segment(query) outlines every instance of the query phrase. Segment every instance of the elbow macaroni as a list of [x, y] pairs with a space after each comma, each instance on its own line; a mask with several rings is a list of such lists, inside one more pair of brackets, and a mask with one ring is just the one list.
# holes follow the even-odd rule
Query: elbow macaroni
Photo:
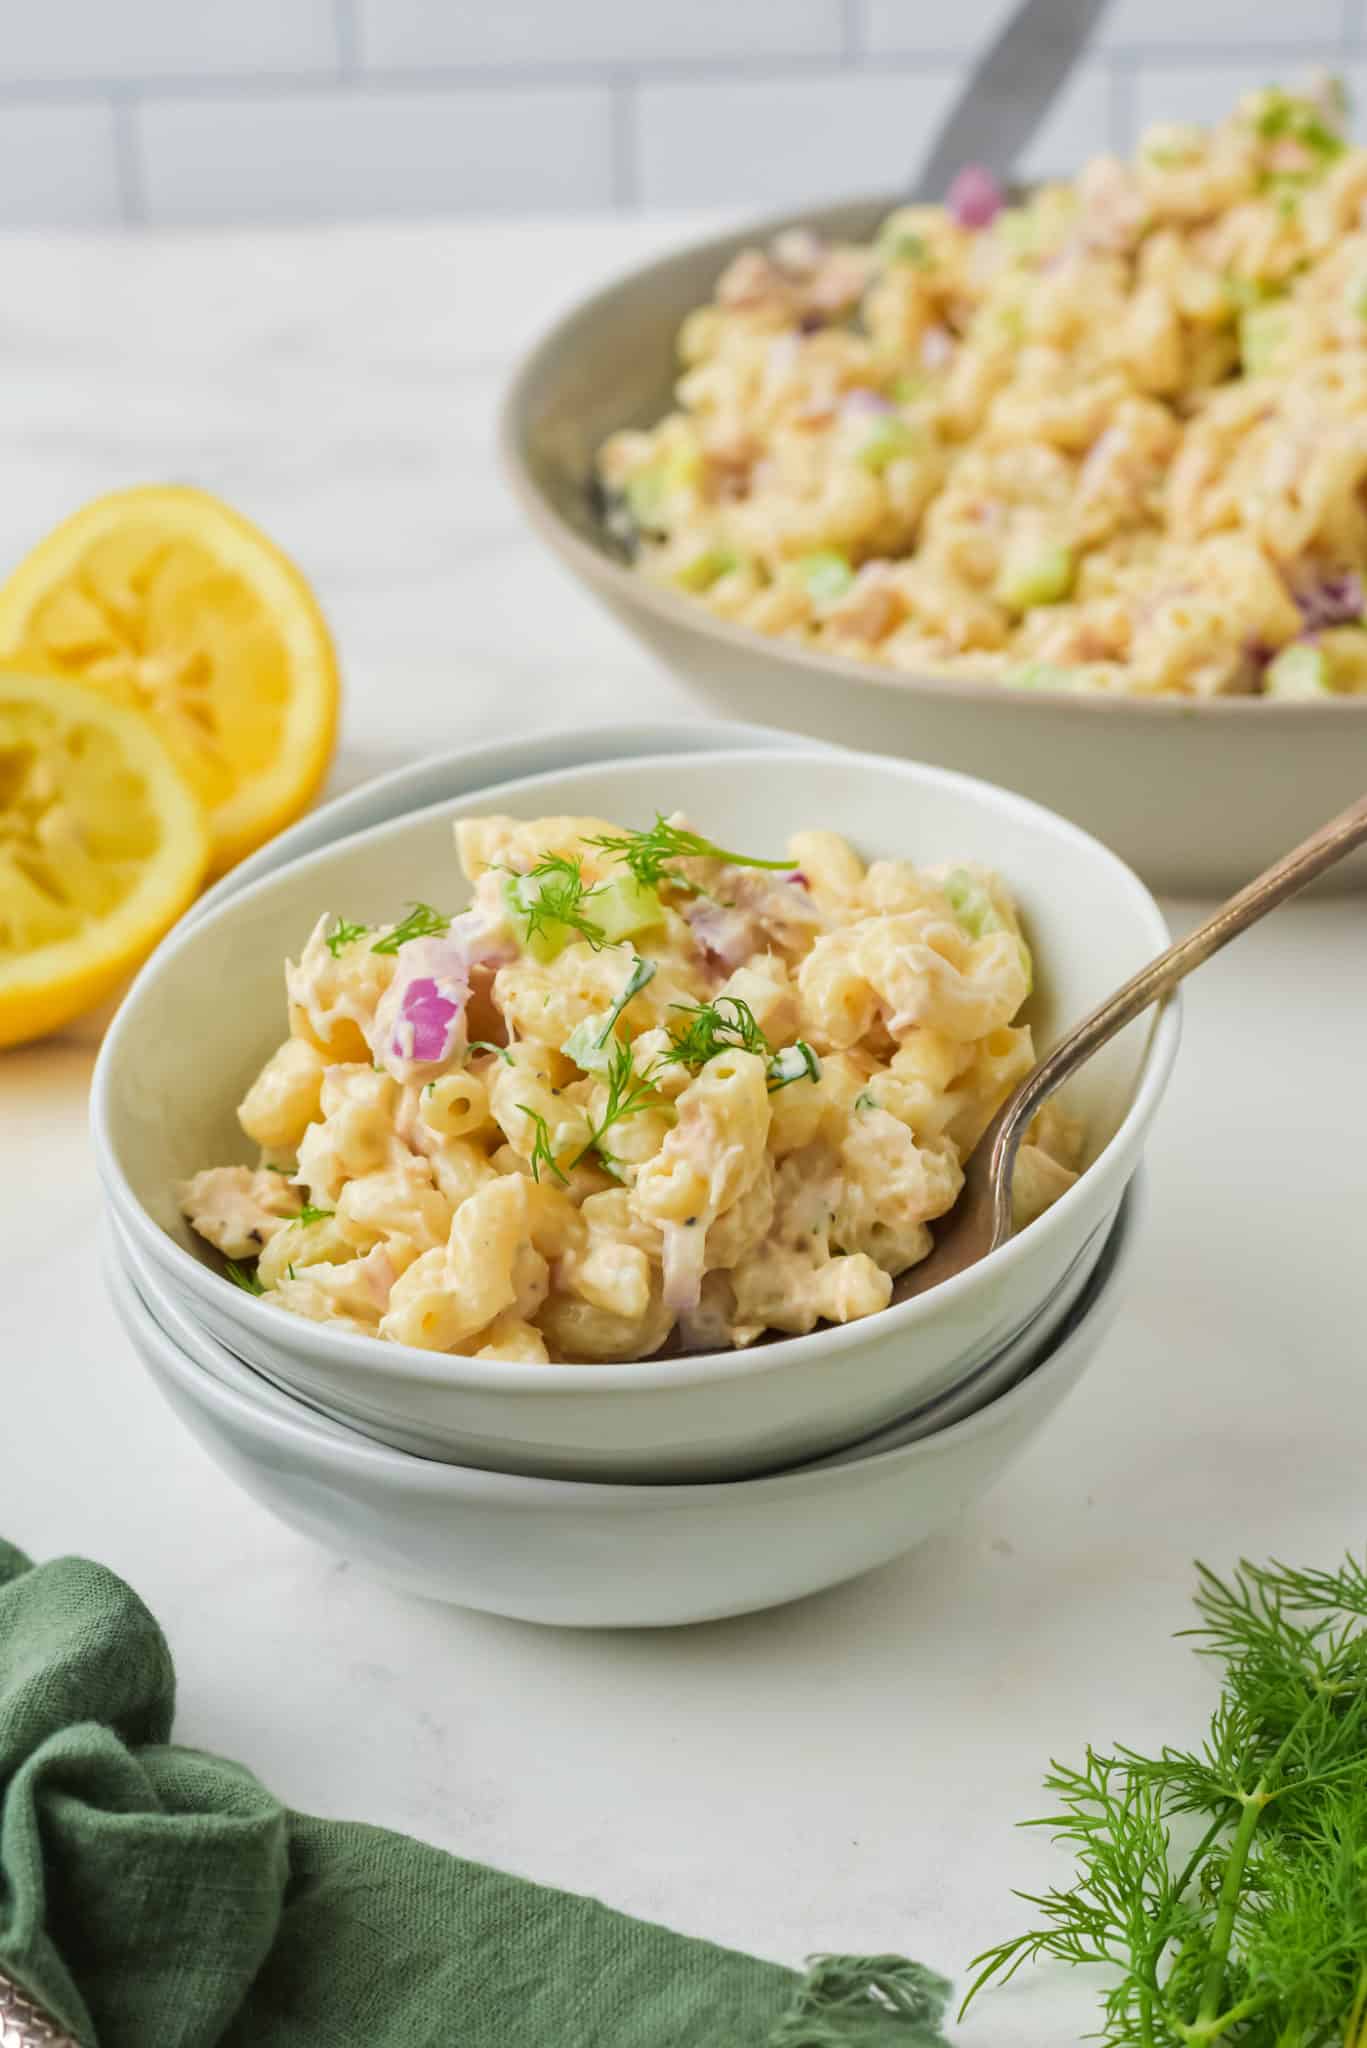
[[[797, 1333], [885, 1308], [897, 1278], [930, 1250], [932, 1224], [954, 1204], [967, 1155], [1010, 1087], [1035, 1061], [1030, 1029], [1017, 1018], [1030, 986], [1030, 957], [1009, 896], [997, 877], [971, 867], [932, 872], [885, 859], [867, 868], [851, 846], [827, 831], [794, 834], [789, 869], [688, 852], [647, 886], [586, 838], [623, 835], [603, 820], [464, 820], [457, 832], [476, 905], [461, 917], [397, 940], [323, 919], [286, 975], [292, 1036], [269, 1058], [238, 1111], [261, 1165], [208, 1168], [178, 1190], [192, 1227], [231, 1259], [256, 1259], [255, 1283], [273, 1305], [356, 1334], [509, 1364], [640, 1360], [667, 1344], [747, 1344], [768, 1330]], [[1032, 1129], [1017, 1184], [1021, 1221], [1030, 1220], [1077, 1177], [1081, 1134], [1052, 1109]], [[581, 929], [525, 929], [506, 874], [529, 875], [551, 854], [583, 885]], [[599, 888], [605, 913], [639, 920], [627, 938], [612, 937], [590, 917]], [[407, 1014], [413, 1029], [396, 1045], [394, 1018]], [[353, 1034], [378, 1063], [349, 1056]]]
[[[651, 431], [613, 434], [597, 457], [613, 535], [629, 542], [638, 571], [755, 630], [891, 667], [1038, 687], [1161, 696], [1358, 694], [1367, 683], [1367, 150], [1350, 146], [1330, 91], [1299, 97], [1269, 87], [1211, 130], [1171, 125], [1148, 132], [1132, 165], [1104, 157], [977, 227], [934, 205], [899, 208], [869, 246], [831, 245], [791, 232], [737, 257], [717, 282], [714, 303], [685, 320], [675, 409]], [[839, 902], [850, 881], [813, 832], [794, 845], [820, 903]], [[1310, 635], [1317, 661], [1279, 669], [1275, 656]]]

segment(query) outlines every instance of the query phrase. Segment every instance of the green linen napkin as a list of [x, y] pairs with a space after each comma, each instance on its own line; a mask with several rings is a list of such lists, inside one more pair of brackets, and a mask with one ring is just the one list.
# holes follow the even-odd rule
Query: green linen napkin
[[289, 1812], [244, 1768], [170, 1743], [175, 1670], [155, 1618], [123, 1581], [90, 1561], [67, 1558], [38, 1567], [0, 1540], [0, 1969], [87, 2048], [945, 2048], [938, 2025], [949, 1986], [900, 1957], [818, 1958], [808, 1976], [629, 1918], [588, 1899], [537, 1886], [378, 1829]]

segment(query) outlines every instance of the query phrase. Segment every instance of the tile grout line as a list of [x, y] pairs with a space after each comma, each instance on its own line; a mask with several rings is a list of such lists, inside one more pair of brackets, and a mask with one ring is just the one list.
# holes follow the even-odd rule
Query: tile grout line
[[637, 112], [636, 81], [631, 72], [622, 72], [611, 81], [609, 105], [611, 205], [616, 212], [633, 212], [639, 208], [639, 168], [637, 160]]
[[[608, 85], [628, 77], [635, 87], [656, 84], [773, 84], [839, 77], [849, 70], [867, 71], [873, 58], [880, 72], [909, 76], [944, 76], [964, 70], [973, 52], [947, 50], [872, 53], [859, 48], [848, 63], [844, 54], [723, 60], [652, 60], [625, 69], [603, 62], [367, 67], [359, 50], [340, 60], [356, 71], [226, 71], [218, 76], [169, 74], [134, 80], [99, 75], [72, 79], [16, 79], [0, 82], [0, 106], [60, 104], [133, 93], [140, 104], [170, 98], [197, 100], [298, 95], [312, 97], [337, 92], [339, 83], [374, 95], [446, 89], [533, 90]], [[1084, 60], [1084, 68], [1218, 70], [1252, 63], [1297, 66], [1344, 53], [1343, 35], [1297, 46], [1253, 40], [1243, 45], [1193, 47], [1170, 43], [1137, 44], [1099, 50]], [[351, 0], [334, 0], [340, 21]], [[1367, 0], [1346, 0], [1349, 8], [1362, 9]]]
[[1108, 125], [1112, 152], [1122, 157], [1127, 157], [1134, 143], [1135, 100], [1134, 85], [1139, 74], [1136, 70], [1111, 63], [1108, 67]]
[[137, 118], [137, 98], [134, 92], [117, 92], [111, 96], [110, 105], [113, 124], [116, 187], [121, 222], [127, 226], [145, 224], [145, 199], [141, 157], [141, 141]]
[[339, 79], [345, 81], [353, 78], [363, 65], [361, 46], [360, 27], [355, 0], [333, 0], [333, 25], [337, 50]]

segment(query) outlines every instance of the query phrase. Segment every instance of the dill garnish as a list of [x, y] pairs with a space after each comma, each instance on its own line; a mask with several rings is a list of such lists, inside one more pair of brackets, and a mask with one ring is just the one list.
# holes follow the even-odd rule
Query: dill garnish
[[424, 903], [416, 902], [411, 905], [407, 916], [384, 936], [373, 944], [370, 950], [376, 954], [395, 954], [401, 946], [415, 939], [444, 935], [452, 919]]
[[708, 1003], [670, 1006], [686, 1015], [687, 1021], [681, 1030], [669, 1029], [670, 1047], [661, 1057], [663, 1061], [682, 1064], [695, 1073], [721, 1052], [736, 1049], [752, 1053], [766, 1060], [767, 1085], [771, 1093], [805, 1077], [817, 1082], [821, 1076], [820, 1061], [811, 1046], [799, 1039], [791, 1046], [775, 1050], [746, 1001], [737, 997], [721, 996]]
[[1109, 1755], [1089, 1750], [1081, 1768], [1053, 1764], [1044, 1782], [1057, 1809], [1039, 1822], [1077, 1857], [1072, 1885], [1023, 1898], [1038, 1915], [1036, 1927], [979, 1955], [965, 2006], [992, 1980], [1007, 1981], [1027, 1959], [1105, 1965], [1113, 1977], [1098, 2038], [1113, 2048], [1331, 2048], [1363, 2048], [1367, 2041], [1367, 1621], [1367, 1565], [1350, 1557], [1337, 1572], [1242, 1564], [1228, 1582], [1198, 1565], [1198, 1648], [1223, 1665], [1223, 1694], [1200, 1749], [1164, 1748], [1153, 1758], [1121, 1746]]
[[331, 932], [326, 935], [325, 943], [334, 960], [338, 958], [341, 951], [365, 935], [369, 928], [365, 924], [349, 922], [339, 917]]
[[317, 1207], [310, 1204], [305, 1204], [296, 1217], [292, 1219], [293, 1223], [300, 1225], [309, 1225], [331, 1217], [336, 1213], [332, 1209]]
[[687, 1019], [681, 1029], [667, 1028], [671, 1046], [662, 1056], [663, 1060], [683, 1064], [695, 1072], [725, 1049], [741, 1049], [767, 1059], [773, 1058], [774, 1050], [747, 1003], [738, 997], [720, 996], [710, 1003], [671, 1005]]
[[767, 860], [728, 851], [696, 833], [671, 823], [658, 812], [654, 826], [646, 831], [594, 837], [583, 842], [609, 854], [624, 864], [642, 887], [658, 888], [663, 881], [699, 894], [696, 887], [669, 864], [681, 858], [708, 858], [732, 865], [779, 871], [791, 871], [791, 860]]
[[257, 1296], [263, 1295], [265, 1291], [256, 1274], [255, 1269], [230, 1259], [225, 1259], [225, 1270], [227, 1278], [237, 1287], [250, 1294]]
[[602, 1116], [590, 1132], [587, 1142], [573, 1162], [577, 1167], [592, 1151], [609, 1173], [620, 1179], [620, 1162], [604, 1148], [602, 1141], [608, 1131], [617, 1124], [661, 1102], [653, 1066], [640, 1073], [635, 1069], [631, 1045], [614, 1039], [605, 1078], [607, 1098]]
[[524, 1104], [517, 1105], [532, 1121], [535, 1132], [535, 1140], [530, 1159], [532, 1178], [539, 1183], [543, 1166], [561, 1186], [568, 1185], [568, 1179], [556, 1159], [547, 1122], [543, 1115]]
[[607, 936], [602, 926], [589, 916], [585, 906], [594, 893], [586, 884], [579, 864], [568, 856], [547, 853], [526, 874], [513, 874], [506, 885], [509, 901], [523, 927], [525, 939], [554, 936], [550, 928], [557, 925], [574, 932], [596, 949], [606, 944]]

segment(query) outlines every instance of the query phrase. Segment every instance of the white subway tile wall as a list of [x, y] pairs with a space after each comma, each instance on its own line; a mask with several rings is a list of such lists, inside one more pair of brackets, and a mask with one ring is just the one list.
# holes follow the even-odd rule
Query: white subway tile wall
[[[775, 206], [907, 180], [973, 55], [1006, 15], [1012, 0], [226, 0], [0, 0], [0, 225], [198, 224], [478, 212], [701, 206]], [[1217, 116], [1244, 87], [1327, 67], [1343, 73], [1367, 102], [1367, 0], [1113, 0], [1095, 49], [1063, 96], [1023, 167], [1032, 175], [1063, 170], [1097, 149], [1126, 149], [1150, 120]]]

